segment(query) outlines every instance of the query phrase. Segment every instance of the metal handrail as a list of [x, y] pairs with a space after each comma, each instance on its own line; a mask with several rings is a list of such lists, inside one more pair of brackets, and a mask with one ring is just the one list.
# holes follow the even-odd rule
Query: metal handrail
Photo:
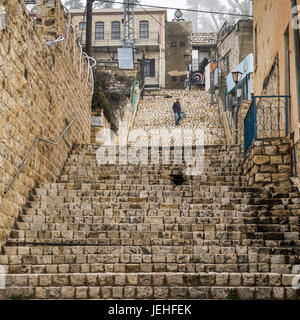
[[64, 130], [59, 137], [56, 142], [51, 141], [40, 137], [36, 137], [34, 143], [33, 143], [31, 148], [21, 165], [18, 171], [7, 187], [4, 192], [4, 195], [6, 195], [11, 188], [14, 183], [23, 169], [25, 165], [30, 157], [35, 147], [39, 141], [40, 141], [53, 145], [58, 145], [62, 138], [73, 123], [77, 118], [79, 115], [79, 113], [76, 113], [72, 120], [67, 126]]

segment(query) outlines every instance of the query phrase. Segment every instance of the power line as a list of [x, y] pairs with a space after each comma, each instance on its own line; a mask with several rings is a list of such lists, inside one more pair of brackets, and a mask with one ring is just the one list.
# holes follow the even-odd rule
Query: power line
[[[233, 16], [242, 17], [252, 18], [252, 16], [251, 15], [241, 14], [226, 12], [211, 11], [205, 10], [189, 9], [183, 8], [169, 7], [163, 6], [159, 6], [144, 4], [143, 6], [147, 7], [152, 8], [167, 9], [174, 10], [178, 10], [191, 12], [202, 13], [210, 14], [223, 15]], [[118, 1], [104, 0], [101, 2], [116, 4], [123, 4], [123, 2]], [[138, 5], [142, 6], [141, 4], [135, 4], [137, 3], [131, 5], [137, 6]], [[135, 1], [138, 2], [137, 0]]]
[[146, 13], [150, 16], [158, 23], [159, 23], [159, 25], [166, 29], [168, 28], [166, 27], [160, 23], [161, 22], [157, 20], [149, 11], [145, 9], [143, 5], [137, 0], [136, 0], [137, 4], [139, 4]]

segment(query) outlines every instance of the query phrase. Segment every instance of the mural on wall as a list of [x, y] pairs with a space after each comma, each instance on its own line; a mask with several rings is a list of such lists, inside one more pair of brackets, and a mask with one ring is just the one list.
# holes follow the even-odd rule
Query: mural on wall
[[207, 65], [209, 60], [206, 58], [204, 58], [200, 64], [199, 66], [199, 70], [194, 72], [193, 71], [192, 78], [192, 83], [195, 85], [200, 85], [204, 86], [205, 84], [205, 68]]

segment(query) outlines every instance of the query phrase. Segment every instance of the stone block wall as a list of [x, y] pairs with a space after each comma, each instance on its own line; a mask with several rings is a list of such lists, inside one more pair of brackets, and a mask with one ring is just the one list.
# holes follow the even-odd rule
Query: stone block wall
[[244, 173], [249, 186], [260, 187], [271, 186], [288, 185], [290, 184], [291, 168], [291, 161], [290, 146], [288, 138], [274, 138], [270, 139], [266, 139], [255, 141], [252, 146], [248, 151], [243, 164]]
[[[37, 0], [37, 11], [36, 22], [30, 17], [23, 2], [19, 0], [0, 0], [0, 4], [5, 8], [7, 15], [7, 25], [5, 30], [0, 30], [0, 172], [0, 245], [9, 232], [22, 208], [28, 199], [29, 193], [37, 184], [56, 181], [59, 176], [70, 151], [75, 143], [90, 143], [91, 99], [91, 75], [86, 87], [87, 72], [87, 64], [82, 59], [80, 75], [80, 49], [71, 30], [65, 51], [65, 42], [60, 42], [48, 48], [46, 41], [53, 40], [60, 34], [66, 37], [67, 24], [68, 18], [59, 0]], [[48, 145], [43, 142], [39, 143], [10, 191], [5, 194], [3, 193], [29, 151], [36, 137], [42, 137], [55, 142], [76, 113], [80, 113], [78, 118], [58, 145]]]
[[[139, 76], [138, 70], [139, 66], [136, 62], [134, 69], [130, 70], [120, 70], [118, 66], [118, 62], [105, 62], [97, 61], [97, 65], [94, 69], [95, 73], [95, 82], [97, 86], [98, 82], [100, 84], [104, 81], [106, 82], [105, 85], [109, 91], [116, 91], [122, 93], [126, 91], [132, 84], [134, 79]], [[95, 86], [96, 91], [102, 89]], [[103, 78], [101, 79], [97, 79], [98, 76]], [[104, 74], [106, 79], [104, 79], [103, 74]]]

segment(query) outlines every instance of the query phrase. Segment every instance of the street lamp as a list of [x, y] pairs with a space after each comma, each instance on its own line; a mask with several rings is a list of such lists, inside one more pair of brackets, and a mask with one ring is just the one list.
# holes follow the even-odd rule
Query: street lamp
[[237, 86], [240, 81], [243, 74], [244, 73], [242, 73], [239, 71], [234, 71], [236, 72], [232, 72], [233, 81], [234, 81]]
[[[238, 142], [238, 122], [237, 118], [238, 108], [238, 96], [237, 94], [237, 98], [235, 106], [234, 114], [235, 132], [235, 144], [239, 143]], [[232, 72], [233, 81], [235, 82], [236, 86], [237, 87], [237, 86], [240, 81], [243, 74], [239, 71], [234, 71], [236, 72]], [[236, 88], [236, 93], [238, 89], [238, 88]]]
[[213, 46], [215, 43], [215, 39], [209, 39], [210, 50], [210, 54], [211, 70], [211, 75], [210, 79], [211, 83], [210, 88], [211, 86], [211, 105], [215, 104], [214, 103], [214, 78], [213, 61], [213, 53], [212, 55]]

